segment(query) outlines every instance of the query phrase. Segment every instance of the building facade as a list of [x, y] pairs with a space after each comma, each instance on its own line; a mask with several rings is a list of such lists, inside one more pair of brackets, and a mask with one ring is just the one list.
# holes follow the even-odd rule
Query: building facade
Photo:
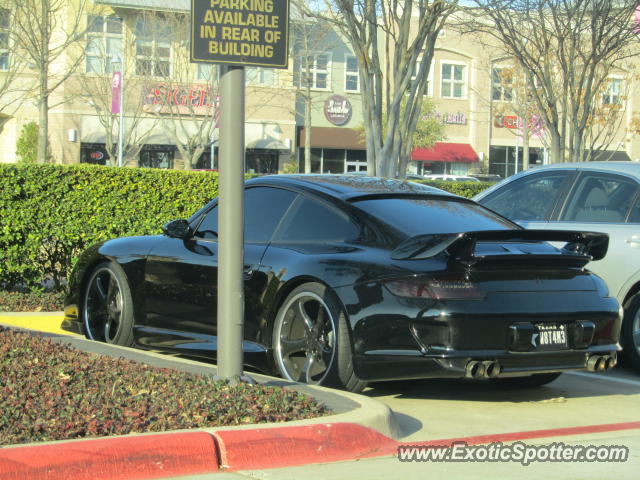
[[[217, 66], [188, 62], [190, 0], [94, 0], [83, 14], [82, 61], [75, 73], [52, 94], [49, 113], [51, 154], [55, 162], [117, 165], [119, 140], [122, 135], [124, 166], [213, 169], [217, 168], [219, 106]], [[257, 173], [275, 173], [285, 170], [305, 171], [307, 162], [312, 172], [338, 173], [367, 171], [358, 61], [347, 41], [331, 27], [315, 24], [291, 28], [289, 67], [285, 69], [246, 68], [246, 171]], [[505, 177], [524, 169], [524, 150], [529, 151], [529, 166], [548, 162], [541, 121], [520, 114], [518, 87], [512, 61], [499, 55], [499, 47], [475, 36], [464, 36], [445, 26], [438, 38], [429, 76], [427, 93], [435, 104], [434, 116], [444, 124], [445, 138], [430, 149], [414, 149], [408, 173], [489, 173]], [[619, 105], [624, 114], [602, 159], [640, 159], [640, 143], [632, 132], [637, 87], [621, 72], [602, 93], [602, 103]], [[27, 96], [10, 108], [13, 93], [3, 92], [4, 104], [0, 119], [0, 162], [16, 162], [15, 146], [24, 125], [39, 118], [34, 98]], [[11, 70], [11, 47], [2, 43], [2, 32], [10, 28], [7, 17], [0, 15], [0, 75]], [[50, 68], [53, 81], [73, 59], [71, 51]], [[28, 64], [22, 73], [26, 83], [35, 76]], [[79, 2], [69, 1], [70, 9]]]

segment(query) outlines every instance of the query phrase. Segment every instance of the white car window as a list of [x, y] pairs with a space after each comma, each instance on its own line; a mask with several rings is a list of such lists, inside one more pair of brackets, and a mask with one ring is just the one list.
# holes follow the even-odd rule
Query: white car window
[[488, 208], [497, 212], [506, 217], [515, 221], [524, 221], [547, 220], [555, 203], [570, 172], [567, 170], [528, 175], [506, 185], [479, 202]]
[[637, 191], [637, 183], [624, 177], [596, 172], [589, 172], [581, 175], [570, 195], [565, 209], [560, 217], [560, 221], [572, 221], [584, 223], [594, 222], [617, 223], [623, 223], [626, 219]]

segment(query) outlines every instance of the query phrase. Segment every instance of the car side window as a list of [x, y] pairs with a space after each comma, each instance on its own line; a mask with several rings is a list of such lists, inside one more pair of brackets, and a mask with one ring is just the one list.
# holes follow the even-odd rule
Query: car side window
[[194, 232], [194, 237], [204, 239], [217, 239], [218, 221], [218, 210], [217, 205], [210, 210], [206, 213], [204, 218], [198, 227], [195, 233]]
[[283, 216], [292, 204], [297, 196], [297, 194], [288, 190], [278, 188], [266, 187], [255, 187], [246, 189], [244, 198], [245, 202], [245, 223], [244, 232], [245, 242], [252, 243], [266, 243], [271, 240], [276, 229], [282, 220]]
[[638, 196], [630, 210], [630, 213], [627, 220], [627, 223], [640, 223], [640, 196]]
[[278, 242], [296, 242], [306, 243], [310, 242], [317, 243], [355, 240], [359, 236], [360, 230], [348, 215], [322, 202], [305, 197], [301, 197], [283, 225], [282, 230], [278, 232], [277, 237]]
[[[254, 243], [265, 243], [270, 241], [285, 212], [293, 202], [297, 195], [290, 191], [276, 188], [264, 187], [246, 188], [244, 199], [244, 236], [245, 242]], [[216, 205], [207, 213], [193, 236], [203, 239], [217, 239], [218, 223], [218, 206]]]
[[620, 223], [624, 222], [630, 210], [638, 188], [637, 183], [622, 176], [592, 172], [581, 174], [571, 194], [565, 210], [559, 219], [564, 221]]
[[568, 170], [563, 170], [529, 175], [507, 184], [479, 202], [484, 206], [512, 220], [547, 220], [560, 195], [562, 188], [570, 173]]

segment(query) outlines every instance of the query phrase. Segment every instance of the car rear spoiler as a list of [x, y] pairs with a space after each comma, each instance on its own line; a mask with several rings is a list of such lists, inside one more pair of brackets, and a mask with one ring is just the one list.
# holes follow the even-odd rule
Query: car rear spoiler
[[[600, 260], [607, 254], [609, 239], [607, 234], [591, 232], [554, 230], [496, 230], [446, 234], [428, 234], [411, 237], [399, 245], [392, 253], [391, 258], [396, 260], [423, 259], [432, 258], [446, 251], [450, 257], [470, 263], [476, 263], [483, 260], [512, 260], [517, 256], [539, 261], [546, 259], [571, 259], [583, 265], [593, 260]], [[567, 242], [565, 246], [556, 253], [550, 254], [535, 254], [513, 253], [507, 250], [503, 253], [497, 254], [475, 256], [477, 242], [495, 243]]]

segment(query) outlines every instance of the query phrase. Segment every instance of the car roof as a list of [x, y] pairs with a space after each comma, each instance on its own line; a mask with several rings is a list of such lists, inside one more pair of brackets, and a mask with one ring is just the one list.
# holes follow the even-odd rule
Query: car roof
[[620, 161], [596, 161], [592, 162], [556, 163], [532, 168], [520, 173], [532, 173], [543, 170], [558, 169], [567, 169], [590, 170], [608, 171], [632, 175], [640, 178], [640, 162]]
[[299, 174], [295, 175], [269, 175], [256, 178], [246, 181], [247, 186], [254, 185], [262, 185], [288, 187], [319, 192], [329, 196], [347, 201], [366, 196], [384, 196], [411, 195], [422, 196], [427, 195], [431, 196], [435, 195], [445, 197], [462, 198], [458, 196], [433, 187], [413, 182], [393, 179], [355, 175], [317, 174]]

